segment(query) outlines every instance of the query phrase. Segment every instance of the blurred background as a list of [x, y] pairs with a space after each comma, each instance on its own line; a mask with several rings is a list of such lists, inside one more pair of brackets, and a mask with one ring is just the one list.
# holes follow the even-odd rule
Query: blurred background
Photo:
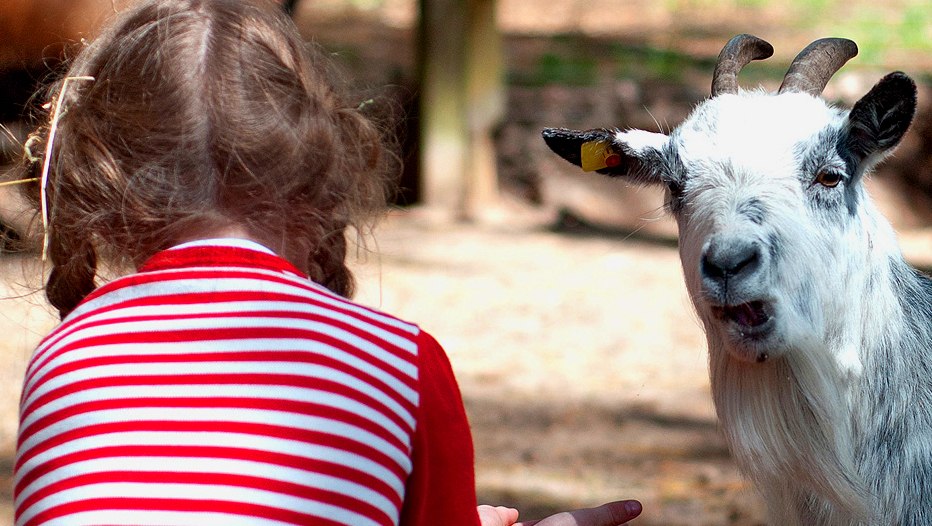
[[[646, 508], [639, 525], [762, 525], [762, 504], [736, 471], [718, 429], [709, 395], [704, 340], [681, 281], [674, 225], [662, 212], [662, 194], [580, 172], [548, 151], [539, 136], [543, 127], [631, 127], [668, 132], [708, 95], [715, 58], [730, 36], [747, 31], [774, 44], [775, 57], [748, 65], [738, 78], [744, 87], [777, 88], [792, 57], [816, 37], [841, 36], [857, 41], [861, 53], [832, 78], [824, 97], [849, 107], [889, 70], [904, 70], [920, 84], [920, 111], [898, 152], [869, 180], [870, 191], [898, 231], [907, 259], [926, 270], [932, 269], [932, 0], [578, 0], [300, 0], [285, 3], [305, 37], [326, 48], [364, 102], [372, 99], [390, 110], [405, 164], [397, 206], [353, 256], [361, 301], [421, 324], [446, 347], [460, 382], [475, 435], [480, 502], [518, 506], [525, 519], [620, 498], [641, 498]], [[0, 120], [10, 133], [0, 134], [3, 163], [12, 161], [27, 133], [30, 96], [38, 82], [55, 72], [63, 54], [127, 0], [5, 0], [0, 7]], [[5, 250], [0, 259], [0, 524], [12, 523], [9, 481], [22, 370], [34, 344], [55, 322], [37, 291], [43, 273], [35, 253]], [[29, 235], [32, 213], [21, 206], [10, 188], [0, 188], [0, 232], [7, 240]]]

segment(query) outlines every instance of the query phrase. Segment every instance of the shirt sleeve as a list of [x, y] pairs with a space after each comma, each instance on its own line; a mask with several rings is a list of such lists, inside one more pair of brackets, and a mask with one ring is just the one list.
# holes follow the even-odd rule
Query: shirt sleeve
[[473, 444], [461, 395], [448, 359], [443, 350], [433, 337], [422, 331], [418, 337], [419, 383], [420, 396], [417, 425], [414, 436], [412, 456], [413, 468], [406, 485], [406, 494], [401, 517], [401, 525], [406, 526], [443, 524], [453, 526], [479, 526], [476, 505]]

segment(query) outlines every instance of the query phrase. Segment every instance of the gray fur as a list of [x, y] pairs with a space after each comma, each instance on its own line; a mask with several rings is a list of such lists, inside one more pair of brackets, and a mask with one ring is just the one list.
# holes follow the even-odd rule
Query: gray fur
[[898, 144], [912, 119], [916, 107], [915, 84], [901, 72], [884, 78], [850, 110], [835, 108], [806, 93], [730, 92], [705, 101], [668, 136], [634, 130], [576, 132], [563, 129], [545, 134], [552, 149], [577, 165], [579, 143], [601, 136], [625, 156], [624, 169], [602, 172], [641, 184], [661, 185], [667, 188], [668, 208], [678, 222], [681, 259], [687, 288], [707, 334], [712, 395], [735, 461], [765, 498], [773, 525], [932, 525], [932, 281], [904, 262], [892, 229], [872, 203], [862, 184], [864, 177]]

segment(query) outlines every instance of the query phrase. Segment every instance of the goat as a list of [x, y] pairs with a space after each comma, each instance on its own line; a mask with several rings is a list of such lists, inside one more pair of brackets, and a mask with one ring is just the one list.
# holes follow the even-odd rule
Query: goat
[[866, 175], [897, 145], [913, 120], [917, 99], [915, 83], [901, 71], [888, 74], [849, 110], [828, 105], [820, 95], [830, 77], [858, 52], [853, 41], [834, 38], [814, 41], [794, 59], [778, 92], [738, 89], [737, 74], [747, 63], [772, 56], [773, 46], [751, 35], [737, 35], [722, 50], [713, 76], [712, 97], [698, 104], [686, 120], [668, 134], [639, 130], [547, 128], [542, 135], [551, 150], [586, 170], [624, 178], [636, 184], [665, 186], [667, 208], [678, 224], [681, 261], [688, 292], [707, 337], [711, 386], [716, 411], [736, 463], [763, 496], [773, 525], [932, 525], [932, 280], [904, 262], [891, 227], [878, 211], [861, 185]]

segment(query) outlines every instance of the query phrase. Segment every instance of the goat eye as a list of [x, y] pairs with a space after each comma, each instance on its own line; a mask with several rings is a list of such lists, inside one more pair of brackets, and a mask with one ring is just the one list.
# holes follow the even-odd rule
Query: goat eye
[[815, 182], [820, 184], [825, 187], [830, 188], [836, 187], [843, 179], [842, 174], [836, 171], [830, 170], [822, 170], [816, 175]]

